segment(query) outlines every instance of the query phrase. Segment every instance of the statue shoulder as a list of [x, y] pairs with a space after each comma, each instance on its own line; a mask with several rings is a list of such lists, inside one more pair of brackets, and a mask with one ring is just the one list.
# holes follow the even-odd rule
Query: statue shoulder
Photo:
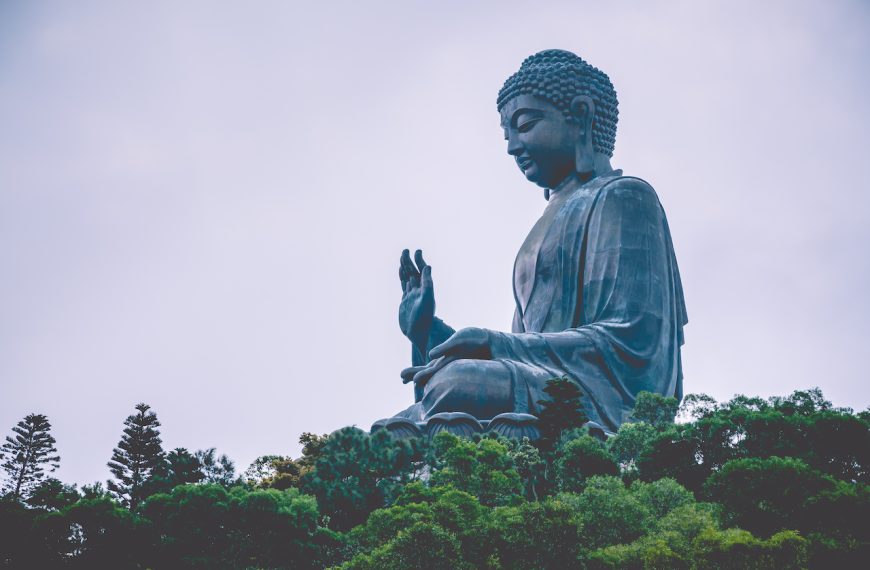
[[634, 195], [638, 197], [652, 197], [658, 199], [653, 186], [643, 179], [635, 176], [628, 176], [616, 175], [618, 176], [605, 177], [602, 181], [600, 189], [600, 193], [605, 194], [628, 195]]
[[618, 202], [629, 201], [633, 202], [638, 201], [650, 206], [660, 207], [660, 203], [657, 195], [652, 185], [639, 177], [618, 175], [606, 178], [602, 181], [598, 194], [598, 202]]
[[639, 177], [619, 175], [603, 179], [596, 196], [592, 214], [594, 218], [610, 219], [616, 217], [623, 218], [628, 217], [635, 220], [646, 219], [650, 221], [659, 220], [664, 217], [664, 212], [655, 190], [649, 183]]

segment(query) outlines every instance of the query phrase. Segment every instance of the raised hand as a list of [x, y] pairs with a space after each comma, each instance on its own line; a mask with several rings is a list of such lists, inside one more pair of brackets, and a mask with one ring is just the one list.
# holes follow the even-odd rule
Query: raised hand
[[425, 351], [433, 321], [435, 308], [434, 289], [431, 273], [431, 267], [424, 261], [421, 250], [417, 250], [414, 255], [415, 261], [411, 260], [409, 250], [404, 249], [400, 258], [399, 275], [403, 293], [399, 308], [399, 324], [403, 333], [421, 352]]

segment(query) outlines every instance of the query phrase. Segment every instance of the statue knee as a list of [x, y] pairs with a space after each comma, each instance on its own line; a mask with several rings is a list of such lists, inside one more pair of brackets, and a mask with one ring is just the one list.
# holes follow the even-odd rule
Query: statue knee
[[473, 361], [465, 360], [458, 360], [448, 364], [438, 372], [428, 381], [424, 390], [422, 402], [424, 409], [430, 414], [448, 411], [460, 411], [463, 404], [467, 399], [463, 389], [463, 380], [471, 371]]
[[443, 412], [463, 412], [468, 413], [480, 419], [488, 419], [499, 413], [512, 411], [513, 400], [510, 381], [503, 367], [491, 361], [473, 360], [456, 360], [447, 365], [430, 379], [425, 388], [421, 403], [426, 417]]

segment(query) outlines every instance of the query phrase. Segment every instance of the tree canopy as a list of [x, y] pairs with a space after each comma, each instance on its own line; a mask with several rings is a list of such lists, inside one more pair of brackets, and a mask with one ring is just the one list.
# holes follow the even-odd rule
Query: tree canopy
[[[15, 568], [173, 568], [508, 569], [733, 569], [861, 568], [870, 553], [868, 462], [870, 414], [833, 407], [816, 388], [770, 399], [737, 396], [724, 404], [702, 395], [689, 395], [678, 409], [672, 399], [642, 395], [630, 421], [604, 443], [576, 424], [577, 394], [564, 393], [562, 412], [545, 442], [517, 441], [494, 436], [463, 438], [443, 432], [432, 439], [396, 440], [383, 430], [371, 434], [351, 427], [327, 435], [302, 434], [303, 456], [271, 455], [260, 458], [238, 479], [231, 461], [212, 448], [191, 453], [182, 447], [163, 454], [155, 414], [144, 404], [125, 422], [123, 475], [108, 494], [99, 483], [78, 488], [45, 477], [24, 496], [7, 495], [0, 503], [0, 565]], [[135, 463], [132, 451], [145, 449], [161, 461]]]

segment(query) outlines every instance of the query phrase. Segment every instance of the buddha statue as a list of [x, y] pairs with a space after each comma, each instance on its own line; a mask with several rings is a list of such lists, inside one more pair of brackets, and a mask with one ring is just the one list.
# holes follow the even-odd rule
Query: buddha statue
[[394, 417], [421, 425], [434, 417], [459, 413], [484, 421], [509, 413], [529, 418], [538, 413], [548, 379], [567, 377], [580, 387], [587, 416], [606, 432], [614, 432], [629, 417], [639, 391], [647, 391], [682, 398], [681, 347], [687, 319], [680, 277], [664, 211], [651, 184], [611, 168], [618, 114], [616, 93], [607, 75], [571, 52], [548, 49], [528, 57], [498, 92], [497, 104], [508, 152], [527, 180], [543, 188], [546, 206], [517, 254], [513, 272], [513, 289], [516, 305], [510, 333], [472, 327], [455, 330], [436, 316], [432, 270], [420, 251], [401, 253], [399, 275], [403, 292], [399, 312], [400, 328], [412, 345], [412, 366], [401, 372], [403, 380], [414, 385], [415, 403]]

